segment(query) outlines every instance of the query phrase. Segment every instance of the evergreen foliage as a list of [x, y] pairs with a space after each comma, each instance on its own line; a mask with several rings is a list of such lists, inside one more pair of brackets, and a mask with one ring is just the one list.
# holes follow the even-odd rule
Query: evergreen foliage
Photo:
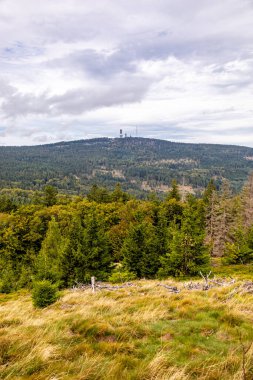
[[56, 188], [54, 186], [48, 185], [44, 187], [44, 202], [46, 206], [53, 206], [57, 201], [57, 196], [58, 192]]
[[[253, 157], [253, 148], [223, 145], [201, 144], [185, 144], [154, 139], [134, 138], [114, 139], [103, 138], [96, 139], [66, 142], [36, 146], [24, 147], [0, 147], [0, 169], [1, 173], [0, 188], [17, 188], [42, 191], [45, 186], [52, 186], [68, 194], [87, 194], [94, 183], [103, 188], [103, 202], [107, 197], [105, 186], [112, 191], [119, 182], [123, 189], [142, 198], [150, 188], [154, 191], [159, 188], [164, 191], [163, 186], [171, 183], [174, 178], [182, 185], [182, 178], [185, 177], [185, 183], [200, 191], [207, 185], [211, 178], [215, 178], [215, 184], [218, 189], [224, 177], [230, 180], [234, 190], [240, 189], [253, 167], [253, 162], [246, 157]], [[45, 200], [48, 205], [52, 205], [52, 200], [49, 196], [49, 202]], [[147, 190], [143, 190], [146, 184]]]
[[69, 234], [67, 238], [67, 243], [63, 255], [62, 263], [63, 273], [63, 278], [65, 285], [72, 285], [78, 282], [85, 282], [90, 281], [91, 276], [95, 276], [102, 280], [106, 278], [110, 272], [110, 266], [112, 259], [111, 259], [108, 235], [105, 231], [104, 228], [95, 213], [91, 213], [86, 219], [83, 227], [80, 216], [75, 217]]
[[165, 257], [161, 257], [162, 266], [160, 270], [160, 275], [172, 275], [176, 276], [185, 275], [195, 275], [201, 270], [207, 270], [210, 264], [210, 257], [208, 252], [208, 248], [204, 245], [205, 233], [203, 218], [202, 206], [201, 202], [189, 196], [188, 201], [183, 213], [182, 221], [180, 226], [174, 222], [170, 225], [169, 232], [170, 239], [168, 243], [168, 251]]
[[122, 248], [123, 260], [124, 265], [128, 271], [133, 273], [139, 278], [144, 277], [148, 278], [152, 278], [156, 273], [158, 269], [159, 265], [159, 257], [157, 254], [158, 241], [155, 229], [153, 225], [149, 222], [145, 221], [137, 224], [133, 224], [130, 226], [128, 235], [125, 240]]
[[7, 265], [2, 271], [0, 281], [0, 293], [4, 293], [7, 294], [13, 291], [14, 290], [16, 290], [16, 277], [11, 266], [9, 265]]
[[[220, 256], [225, 264], [243, 264], [253, 261], [253, 224], [250, 185], [246, 186], [239, 195], [233, 196], [227, 183], [223, 183], [220, 190], [216, 190], [211, 182], [205, 192], [202, 199], [190, 195], [184, 200], [179, 200], [175, 194], [163, 201], [153, 196], [146, 200], [138, 200], [128, 196], [118, 185], [112, 193], [94, 186], [92, 198], [57, 195], [57, 204], [49, 206], [45, 204], [45, 193], [30, 194], [32, 199], [36, 199], [36, 203], [27, 203], [17, 204], [17, 208], [0, 213], [0, 292], [6, 293], [25, 287], [30, 288], [33, 278], [37, 281], [47, 281], [59, 287], [72, 286], [78, 282], [89, 282], [93, 275], [99, 280], [120, 281], [133, 278], [154, 278], [158, 276], [185, 276], [198, 274], [200, 270], [205, 272], [209, 268], [211, 256]], [[25, 199], [25, 194], [17, 189], [15, 199]], [[108, 193], [106, 198], [100, 195]]]
[[224, 251], [224, 255], [222, 259], [224, 264], [246, 264], [253, 261], [253, 229], [252, 227], [248, 230], [245, 231], [242, 227], [238, 227], [234, 232], [233, 236], [233, 240], [231, 242], [227, 242]]
[[32, 296], [33, 304], [35, 307], [42, 308], [46, 307], [52, 304], [57, 300], [59, 296], [57, 287], [47, 280], [43, 280], [45, 281], [35, 282], [33, 287]]
[[172, 187], [170, 191], [167, 196], [166, 200], [168, 200], [168, 201], [172, 199], [177, 200], [175, 201], [180, 201], [180, 195], [178, 185], [176, 180], [174, 178], [172, 182]]
[[62, 257], [64, 242], [60, 233], [59, 229], [58, 224], [53, 217], [49, 223], [47, 232], [45, 238], [42, 243], [41, 249], [35, 261], [36, 277], [39, 280], [48, 280], [54, 283], [60, 283], [62, 276], [62, 271], [61, 267]]
[[121, 263], [117, 263], [110, 276], [109, 277], [109, 281], [112, 283], [121, 283], [134, 280], [136, 279], [136, 275], [124, 269], [123, 265]]

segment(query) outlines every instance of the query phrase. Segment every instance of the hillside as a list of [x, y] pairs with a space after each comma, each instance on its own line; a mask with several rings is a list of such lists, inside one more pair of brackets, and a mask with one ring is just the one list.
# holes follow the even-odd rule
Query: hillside
[[223, 176], [231, 181], [234, 189], [239, 189], [249, 173], [253, 168], [253, 148], [237, 146], [204, 144], [189, 144], [142, 138], [130, 138], [114, 139], [102, 138], [96, 139], [75, 141], [36, 146], [8, 147], [0, 147], [0, 187], [18, 187], [28, 189], [39, 189], [47, 183], [51, 183], [63, 191], [74, 192], [87, 192], [90, 187], [94, 183], [112, 188], [117, 182], [121, 183], [123, 188], [139, 195], [145, 191], [167, 191], [172, 179], [176, 178], [180, 184], [184, 183], [189, 189], [201, 190], [207, 184], [211, 177], [215, 178], [218, 186]]
[[218, 285], [206, 291], [194, 289], [195, 282], [191, 283], [192, 290], [187, 289], [187, 285], [169, 280], [161, 284], [175, 286], [181, 290], [179, 294], [172, 293], [156, 281], [137, 281], [122, 288], [109, 290], [105, 289], [92, 293], [90, 289], [82, 290], [65, 290], [58, 302], [45, 309], [39, 310], [32, 306], [30, 294], [26, 292], [0, 296], [0, 378], [16, 380], [20, 379], [35, 380], [52, 379], [135, 380], [177, 380], [252, 379], [253, 362], [252, 358], [253, 348], [251, 344], [253, 339], [252, 324], [252, 293], [251, 268], [241, 267], [245, 274], [229, 273], [236, 277], [235, 284], [230, 278], [226, 281], [217, 278]]

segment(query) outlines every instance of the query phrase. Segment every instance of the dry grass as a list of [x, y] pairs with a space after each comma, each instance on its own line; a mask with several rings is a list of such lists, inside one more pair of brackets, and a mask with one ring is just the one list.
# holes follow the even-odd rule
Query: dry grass
[[[189, 380], [196, 379], [211, 380], [242, 379], [242, 345], [248, 348], [253, 339], [253, 295], [239, 293], [240, 280], [233, 285], [223, 288], [215, 288], [206, 292], [196, 290], [192, 291], [184, 290], [178, 294], [169, 293], [165, 288], [156, 286], [156, 281], [136, 281], [136, 287], [122, 289], [115, 291], [104, 290], [94, 294], [90, 291], [65, 291], [60, 300], [50, 307], [37, 311], [32, 305], [30, 294], [26, 293], [9, 296], [0, 295], [0, 379], [90, 380], [133, 380]], [[253, 379], [253, 346], [245, 356], [247, 380]]]

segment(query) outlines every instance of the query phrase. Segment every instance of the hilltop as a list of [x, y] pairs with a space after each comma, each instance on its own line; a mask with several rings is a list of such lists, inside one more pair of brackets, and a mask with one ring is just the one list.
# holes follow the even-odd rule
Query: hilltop
[[199, 144], [180, 143], [161, 140], [142, 138], [101, 138], [97, 139], [82, 140], [35, 146], [9, 147], [0, 147], [0, 168], [1, 174], [0, 187], [17, 187], [27, 189], [41, 189], [47, 182], [66, 192], [87, 192], [90, 187], [94, 183], [112, 188], [119, 182], [124, 189], [138, 195], [146, 191], [167, 191], [173, 178], [177, 179], [180, 184], [185, 184], [187, 191], [201, 191], [207, 184], [210, 178], [214, 178], [218, 187], [223, 177], [229, 179], [234, 189], [239, 190], [249, 173], [253, 168], [253, 148], [229, 145]]

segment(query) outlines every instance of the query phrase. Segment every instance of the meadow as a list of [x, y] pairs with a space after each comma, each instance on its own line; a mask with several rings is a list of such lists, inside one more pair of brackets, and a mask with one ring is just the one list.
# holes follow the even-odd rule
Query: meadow
[[[227, 380], [251, 380], [253, 376], [253, 296], [252, 265], [215, 268], [217, 281], [225, 281], [223, 286], [214, 285], [209, 290], [189, 289], [190, 279], [179, 281], [169, 279], [165, 281], [151, 280], [133, 281], [131, 286], [111, 290], [103, 289], [93, 293], [91, 289], [64, 290], [56, 303], [44, 309], [37, 309], [33, 306], [30, 293], [24, 290], [6, 295], [0, 295], [0, 379], [59, 380], [138, 380]], [[176, 286], [181, 292], [175, 294], [162, 285]], [[194, 287], [202, 279], [195, 279], [190, 286]]]

